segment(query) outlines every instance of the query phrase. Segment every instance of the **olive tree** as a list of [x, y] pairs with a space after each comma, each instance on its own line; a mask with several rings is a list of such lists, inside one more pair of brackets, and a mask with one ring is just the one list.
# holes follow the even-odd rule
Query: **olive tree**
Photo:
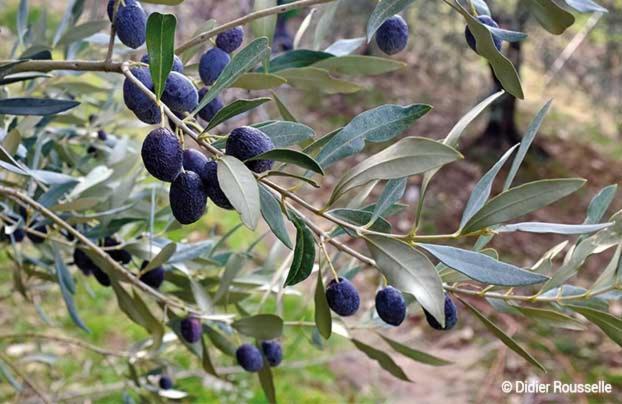
[[[383, 75], [405, 67], [399, 52], [408, 52], [408, 25], [400, 15], [418, 4], [412, 0], [381, 0], [374, 6], [357, 38], [331, 38], [336, 12], [345, 0], [255, 1], [251, 12], [232, 21], [201, 21], [202, 31], [176, 45], [176, 15], [146, 12], [150, 3], [184, 8], [183, 0], [142, 0], [112, 0], [106, 4], [109, 20], [87, 20], [84, 0], [72, 0], [59, 24], [50, 28], [44, 16], [29, 24], [27, 0], [20, 1], [12, 53], [0, 62], [0, 118], [2, 123], [0, 204], [4, 255], [14, 262], [14, 291], [35, 305], [32, 289], [51, 284], [79, 332], [89, 333], [89, 320], [82, 318], [74, 297], [90, 275], [113, 291], [120, 313], [147, 331], [149, 337], [122, 351], [111, 351], [71, 337], [34, 332], [2, 334], [0, 340], [34, 340], [74, 345], [128, 365], [131, 382], [123, 384], [128, 402], [133, 396], [183, 398], [187, 393], [173, 388], [174, 366], [161, 353], [172, 348], [196, 357], [205, 372], [225, 379], [218, 369], [234, 364], [257, 374], [268, 401], [277, 402], [272, 371], [286, 355], [278, 341], [302, 329], [317, 341], [344, 339], [396, 378], [414, 380], [392, 359], [398, 354], [434, 367], [451, 363], [384, 335], [387, 327], [400, 325], [407, 313], [423, 312], [430, 326], [440, 332], [460, 326], [459, 316], [472, 316], [526, 362], [544, 371], [546, 366], [476, 307], [480, 304], [557, 327], [582, 328], [590, 322], [618, 344], [622, 344], [622, 320], [609, 312], [607, 301], [621, 298], [622, 213], [605, 216], [617, 190], [614, 184], [594, 195], [582, 224], [520, 222], [520, 218], [578, 191], [586, 181], [578, 178], [542, 179], [517, 185], [516, 175], [552, 103], [542, 106], [518, 144], [508, 149], [475, 185], [453, 233], [428, 235], [421, 230], [428, 184], [442, 179], [442, 167], [461, 159], [460, 137], [470, 123], [502, 96], [514, 102], [525, 96], [514, 64], [499, 51], [527, 39], [527, 34], [498, 27], [484, 0], [442, 0], [454, 17], [465, 23], [465, 41], [491, 68], [500, 89], [467, 112], [442, 140], [403, 135], [432, 108], [424, 103], [376, 105], [326, 134], [316, 134], [313, 123], [295, 116], [278, 91], [286, 86], [302, 93], [347, 94], [362, 90], [357, 77]], [[487, 247], [491, 239], [513, 232], [560, 234], [569, 237], [524, 268], [509, 262], [508, 252]], [[592, 0], [525, 0], [521, 4], [550, 34], [561, 34], [574, 23], [573, 13], [603, 12]], [[179, 231], [202, 217], [209, 199], [209, 209], [238, 211], [240, 224], [225, 235], [204, 230], [205, 240], [188, 242]], [[63, 391], [47, 391], [36, 379], [26, 376], [10, 356], [0, 353], [0, 370], [18, 391], [45, 402], [63, 398]], [[376, 304], [363, 304], [352, 279], [365, 270], [378, 273]], [[616, 252], [598, 278], [576, 281], [587, 257], [612, 249]], [[227, 239], [241, 226], [259, 230], [249, 248], [241, 251], [228, 249]], [[313, 317], [301, 319], [284, 308], [284, 296], [313, 302]], [[411, 206], [400, 203], [410, 176], [422, 176], [418, 203]], [[406, 209], [414, 213], [410, 230], [402, 234], [392, 231], [391, 218]], [[222, 128], [242, 116], [257, 117], [259, 111], [270, 118], [228, 131]], [[279, 15], [297, 10], [302, 18], [295, 36]], [[222, 104], [221, 93], [243, 89], [252, 97]], [[363, 153], [367, 156], [342, 173], [335, 169], [337, 162]], [[383, 343], [370, 346], [358, 329], [376, 329]], [[492, 195], [493, 183], [504, 166], [509, 168], [500, 193]], [[269, 257], [265, 259], [256, 249], [266, 239], [275, 240]], [[359, 51], [368, 44], [388, 54], [381, 57]], [[310, 49], [299, 48], [305, 35], [318, 39]], [[337, 178], [333, 185], [321, 180], [327, 173]], [[143, 144], [128, 132], [146, 134]], [[328, 48], [320, 48], [324, 38], [334, 41]]]

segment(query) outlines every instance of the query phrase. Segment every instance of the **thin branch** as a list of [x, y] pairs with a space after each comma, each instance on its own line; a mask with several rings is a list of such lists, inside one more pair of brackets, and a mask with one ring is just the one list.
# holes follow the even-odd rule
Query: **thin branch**
[[133, 274], [113, 259], [104, 251], [54, 213], [29, 197], [16, 190], [4, 186], [0, 186], [0, 194], [4, 194], [9, 198], [23, 205], [29, 206], [40, 212], [44, 216], [48, 217], [51, 221], [71, 234], [81, 243], [93, 251], [96, 255], [107, 263], [121, 279], [131, 284], [135, 287], [153, 297], [158, 301], [175, 308], [183, 310], [200, 318], [209, 319], [213, 317], [205, 315], [197, 308], [171, 298], [152, 288], [142, 282]]
[[279, 6], [268, 8], [251, 13], [245, 16], [216, 27], [215, 28], [200, 34], [178, 47], [175, 52], [176, 54], [180, 54], [187, 50], [204, 42], [220, 33], [255, 20], [272, 15], [284, 13], [288, 11], [307, 7], [315, 5], [333, 2], [334, 0], [300, 0], [291, 3]]
[[115, 0], [113, 5], [113, 9], [112, 18], [113, 23], [111, 23], [110, 35], [106, 58], [104, 62], [108, 66], [112, 61], [113, 52], [116, 38], [116, 28], [114, 22], [116, 18], [117, 13], [120, 6], [121, 0]]
[[476, 290], [466, 289], [445, 284], [444, 289], [452, 292], [471, 296], [480, 297], [510, 301], [518, 301], [540, 303], [561, 303], [571, 301], [575, 301], [586, 300], [592, 297], [604, 294], [614, 290], [620, 290], [619, 286], [613, 285], [592, 291], [587, 291], [580, 294], [560, 296], [542, 296], [541, 294], [527, 295], [511, 295], [506, 293], [488, 292], [484, 290]]
[[0, 359], [6, 363], [16, 375], [18, 375], [32, 390], [37, 396], [39, 396], [44, 403], [52, 403], [48, 398], [42, 391], [34, 382], [30, 380], [28, 376], [24, 373], [16, 366], [13, 363], [4, 353], [0, 352]]
[[[289, 203], [285, 202], [285, 207], [298, 214], [309, 227], [315, 233], [320, 237], [324, 237], [333, 245], [340, 250], [354, 257], [367, 264], [376, 267], [375, 261], [361, 254], [342, 243], [329, 237], [321, 228], [303, 215]], [[296, 195], [269, 181], [264, 178], [259, 180], [273, 190], [301, 204], [306, 208], [339, 225], [350, 228], [355, 231], [359, 231], [358, 227], [325, 214], [306, 202]], [[212, 145], [200, 139], [198, 135], [191, 129], [186, 124], [183, 120], [177, 117], [166, 105], [162, 104], [163, 110], [170, 120], [179, 128], [180, 128], [200, 145], [207, 149], [214, 156], [219, 157], [223, 155], [223, 152]], [[155, 102], [157, 102], [156, 96], [131, 73], [128, 63], [124, 63], [121, 69], [125, 76], [130, 80]], [[389, 235], [382, 233], [370, 232], [376, 234]]]
[[[46, 60], [28, 60], [20, 63], [10, 68], [10, 73], [27, 72], [37, 71], [38, 72], [49, 72], [55, 70], [88, 71], [110, 72], [121, 73], [121, 63], [107, 63], [104, 61], [67, 60], [62, 61]], [[0, 60], [0, 65], [18, 62], [20, 60]]]
[[80, 340], [68, 337], [37, 333], [4, 333], [0, 335], [0, 340], [19, 340], [32, 339], [52, 341], [63, 343], [80, 347], [105, 356], [129, 357], [129, 353], [122, 351], [115, 351], [104, 349]]

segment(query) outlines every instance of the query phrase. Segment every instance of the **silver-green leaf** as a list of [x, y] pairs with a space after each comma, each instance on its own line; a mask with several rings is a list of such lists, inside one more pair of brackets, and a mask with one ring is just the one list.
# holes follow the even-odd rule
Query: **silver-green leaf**
[[386, 278], [390, 284], [404, 292], [414, 295], [417, 300], [440, 324], [444, 325], [445, 321], [444, 303], [445, 296], [441, 280], [434, 266], [424, 254], [402, 242], [388, 237], [371, 235], [366, 237], [367, 246], [375, 260], [379, 269]]
[[258, 185], [253, 173], [239, 160], [231, 156], [224, 156], [218, 161], [217, 170], [217, 175], [221, 188], [233, 206], [239, 213], [244, 224], [251, 229], [255, 229], [259, 220], [260, 212], [260, 201]]

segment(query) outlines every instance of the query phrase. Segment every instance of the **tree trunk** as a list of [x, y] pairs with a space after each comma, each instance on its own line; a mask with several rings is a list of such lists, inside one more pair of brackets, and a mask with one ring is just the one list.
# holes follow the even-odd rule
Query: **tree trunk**
[[[516, 125], [516, 119], [517, 100], [511, 95], [506, 93], [494, 102], [490, 107], [489, 121], [485, 129], [474, 142], [472, 146], [475, 148], [482, 148], [498, 150], [504, 149], [517, 143], [522, 139]], [[524, 31], [529, 15], [529, 13], [522, 1], [519, 1], [514, 14], [508, 21], [509, 29], [522, 32]], [[521, 42], [513, 42], [508, 44], [504, 55], [512, 62], [520, 76], [520, 70], [523, 59]], [[500, 91], [502, 87], [494, 75], [492, 68], [490, 70], [493, 86], [493, 93]]]

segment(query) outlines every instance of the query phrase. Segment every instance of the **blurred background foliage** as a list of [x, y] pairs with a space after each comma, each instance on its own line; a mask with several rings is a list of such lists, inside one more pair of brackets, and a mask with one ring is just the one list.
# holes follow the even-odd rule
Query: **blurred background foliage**
[[[610, 13], [599, 15], [578, 15], [576, 24], [561, 36], [551, 36], [529, 18], [520, 29], [531, 36], [512, 57], [519, 58], [526, 99], [510, 107], [501, 105], [471, 126], [462, 149], [468, 158], [443, 170], [443, 180], [432, 184], [425, 220], [425, 232], [452, 232], [474, 182], [527, 125], [536, 110], [550, 97], [555, 103], [540, 132], [535, 153], [531, 153], [521, 174], [527, 179], [573, 175], [588, 179], [588, 187], [563, 203], [536, 212], [532, 220], [580, 223], [591, 196], [603, 186], [622, 181], [622, 0], [600, 0]], [[562, 331], [505, 314], [494, 314], [509, 334], [516, 333], [548, 366], [549, 374], [537, 373], [485, 332], [482, 325], [464, 315], [457, 330], [441, 336], [419, 325], [423, 320], [419, 313], [408, 318], [408, 324], [387, 332], [402, 341], [409, 342], [456, 363], [446, 367], [432, 368], [400, 358], [398, 362], [416, 382], [410, 385], [392, 378], [358, 352], [334, 339], [324, 346], [307, 330], [295, 330], [284, 339], [285, 365], [275, 370], [277, 393], [282, 402], [332, 403], [345, 402], [412, 402], [413, 397], [424, 397], [426, 402], [510, 401], [498, 388], [502, 380], [526, 380], [534, 378], [580, 382], [607, 381], [622, 392], [622, 359], [619, 348], [593, 327], [588, 332]], [[394, 73], [360, 80], [366, 89], [353, 95], [330, 95], [278, 90], [293, 113], [322, 134], [348, 122], [352, 116], [381, 103], [431, 103], [435, 109], [410, 132], [441, 139], [466, 111], [493, 91], [495, 86], [485, 62], [464, 45], [464, 21], [441, 1], [418, 1], [405, 15], [412, 31], [409, 49], [400, 55], [409, 67]], [[45, 355], [32, 355], [38, 348], [36, 341], [10, 346], [7, 354], [18, 357], [27, 370], [45, 375], [49, 389], [78, 392], [67, 401], [120, 402], [123, 398], [125, 368], [109, 364], [101, 356], [59, 344], [44, 344]], [[27, 304], [13, 290], [12, 269], [4, 250], [0, 254], [0, 333], [24, 332], [59, 327], [78, 335], [62, 304], [58, 288], [44, 287], [33, 295], [36, 305]], [[123, 349], [147, 333], [130, 322], [118, 311], [112, 290], [96, 287], [92, 278], [76, 294], [76, 303], [92, 334], [79, 337], [109, 349]], [[170, 359], [189, 377], [177, 380], [177, 387], [192, 393], [187, 402], [264, 402], [264, 396], [255, 379], [240, 373], [231, 361], [219, 363], [241, 388], [234, 388], [228, 382], [204, 376], [196, 359], [183, 350], [169, 351]], [[252, 10], [251, 2], [209, 0], [186, 0], [181, 7], [145, 5], [150, 11], [174, 12], [178, 18], [178, 40], [190, 38], [210, 17], [223, 22]], [[101, 127], [114, 135], [139, 140], [147, 133], [125, 109], [112, 102], [104, 115], [93, 107], [81, 109], [65, 119], [90, 133]], [[337, 24], [324, 39], [306, 34], [301, 47], [364, 35], [366, 18], [376, 2], [372, 0], [344, 0], [338, 10]], [[513, 233], [494, 239], [493, 247], [503, 249], [516, 264], [526, 264], [562, 239]], [[170, 237], [194, 241], [232, 230], [239, 223], [238, 214], [212, 208], [200, 222], [180, 229]], [[85, 96], [102, 102], [111, 94], [117, 102], [121, 99], [121, 77], [85, 74], [72, 84], [81, 87]], [[16, 30], [18, 0], [4, 0], [0, 9], [0, 56], [8, 58]], [[34, 26], [45, 17], [48, 27], [56, 27], [63, 17], [65, 1], [30, 0], [29, 22]], [[493, 14], [504, 28], [517, 29], [517, 1], [497, 0], [491, 3]], [[302, 320], [313, 320], [312, 302], [286, 297], [285, 310]], [[255, 238], [243, 228], [227, 240], [232, 250], [245, 250]], [[577, 395], [536, 398], [551, 402], [608, 402], [608, 398]], [[84, 19], [105, 19], [102, 0], [86, 0]], [[356, 279], [366, 304], [373, 302], [372, 274], [363, 275]], [[610, 252], [588, 260], [586, 274], [598, 274], [611, 256]], [[229, 128], [269, 118], [264, 112], [254, 112], [226, 124]], [[407, 203], [416, 202], [419, 178], [411, 179], [405, 197]], [[396, 231], [408, 231], [411, 211], [393, 220]], [[288, 26], [293, 35], [305, 14], [289, 14]], [[269, 238], [256, 248], [258, 255], [267, 256], [274, 245]], [[0, 386], [0, 402], [13, 393], [5, 381]], [[357, 161], [357, 157], [339, 163], [332, 171], [340, 172]], [[225, 93], [226, 102], [245, 94], [241, 89]], [[93, 54], [102, 56], [106, 47], [93, 45]], [[622, 305], [618, 301], [610, 311], [622, 315]], [[567, 51], [565, 59], [559, 59], [570, 43], [577, 47]], [[308, 191], [305, 198], [327, 198]], [[502, 127], [490, 128], [501, 115]], [[510, 116], [515, 120], [515, 133], [511, 133]], [[324, 180], [329, 185], [336, 180], [329, 175]], [[372, 44], [365, 52], [377, 54]], [[87, 118], [92, 114], [99, 115], [94, 122]], [[612, 209], [621, 209], [619, 198]]]

